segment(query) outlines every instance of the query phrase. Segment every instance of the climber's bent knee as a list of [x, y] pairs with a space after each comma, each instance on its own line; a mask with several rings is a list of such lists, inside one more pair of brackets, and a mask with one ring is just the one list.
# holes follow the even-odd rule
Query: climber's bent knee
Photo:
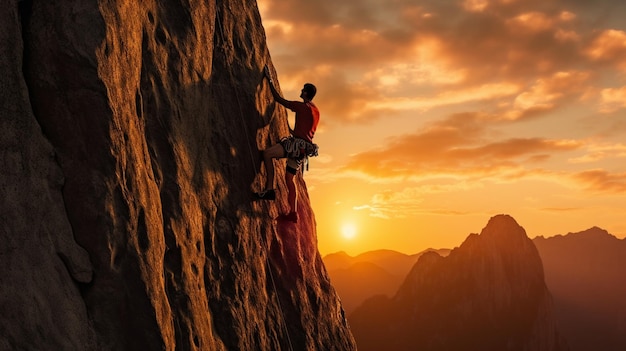
[[263, 155], [264, 159], [280, 158], [284, 157], [285, 151], [282, 145], [280, 144], [276, 144], [268, 148], [263, 151]]

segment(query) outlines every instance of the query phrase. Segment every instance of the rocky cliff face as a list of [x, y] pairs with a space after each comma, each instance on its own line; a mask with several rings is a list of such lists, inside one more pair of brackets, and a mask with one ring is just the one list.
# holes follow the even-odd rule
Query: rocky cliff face
[[[151, 350], [353, 350], [355, 344], [317, 250], [315, 224], [304, 181], [299, 177], [299, 223], [275, 225], [271, 218], [288, 207], [284, 199], [271, 204], [252, 202], [249, 193], [261, 183], [259, 151], [287, 134], [285, 111], [275, 106], [261, 72], [265, 64], [271, 64], [256, 3], [248, 1], [171, 1], [77, 0], [60, 2], [7, 0], [0, 12], [0, 94], [2, 100], [0, 137], [3, 167], [0, 173], [2, 227], [0, 245], [0, 311], [0, 349]], [[283, 169], [277, 168], [278, 193], [287, 194], [282, 181]]]
[[361, 350], [520, 350], [536, 351], [545, 350], [563, 350], [568, 349], [556, 329], [551, 298], [545, 284], [541, 260], [535, 247], [522, 228], [510, 216], [500, 215], [492, 218], [480, 234], [471, 234], [460, 247], [454, 250], [445, 258], [434, 252], [428, 252], [421, 256], [396, 294], [393, 298], [378, 297], [369, 300], [349, 316], [353, 331]]

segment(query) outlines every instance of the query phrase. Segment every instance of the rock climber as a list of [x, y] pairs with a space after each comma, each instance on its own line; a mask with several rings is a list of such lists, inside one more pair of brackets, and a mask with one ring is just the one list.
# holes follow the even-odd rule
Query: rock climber
[[309, 83], [304, 84], [299, 97], [304, 101], [289, 101], [282, 97], [275, 88], [272, 78], [266, 65], [263, 76], [268, 79], [271, 92], [276, 102], [295, 112], [295, 124], [293, 130], [289, 126], [290, 136], [284, 138], [278, 143], [271, 146], [263, 151], [263, 159], [267, 177], [264, 191], [256, 193], [257, 198], [265, 200], [274, 200], [276, 196], [274, 188], [274, 159], [287, 158], [285, 180], [288, 191], [288, 202], [290, 209], [288, 213], [279, 215], [276, 219], [295, 223], [298, 219], [297, 208], [297, 190], [294, 178], [307, 156], [317, 156], [317, 146], [312, 142], [320, 117], [319, 110], [312, 101], [316, 94], [317, 89], [313, 84]]

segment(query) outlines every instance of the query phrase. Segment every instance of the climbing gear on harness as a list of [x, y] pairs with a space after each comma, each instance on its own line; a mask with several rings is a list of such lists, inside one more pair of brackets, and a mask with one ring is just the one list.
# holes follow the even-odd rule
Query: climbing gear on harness
[[314, 157], [318, 156], [319, 149], [318, 145], [298, 137], [291, 136], [280, 139], [280, 142], [285, 150], [286, 157], [293, 158], [297, 159], [307, 157]]
[[280, 143], [285, 150], [285, 155], [288, 159], [287, 166], [287, 170], [294, 175], [304, 161], [305, 166], [305, 170], [309, 171], [309, 157], [317, 157], [319, 149], [318, 145], [298, 137], [290, 136], [281, 139]]

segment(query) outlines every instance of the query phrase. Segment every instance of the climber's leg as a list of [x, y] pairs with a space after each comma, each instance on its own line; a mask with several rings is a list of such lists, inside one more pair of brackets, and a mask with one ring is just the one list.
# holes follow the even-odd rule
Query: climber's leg
[[288, 204], [290, 208], [289, 212], [287, 214], [283, 214], [278, 217], [277, 216], [277, 220], [296, 222], [298, 221], [297, 206], [297, 187], [295, 181], [295, 177], [302, 163], [302, 160], [293, 159], [288, 157], [286, 170], [285, 175], [285, 180], [288, 191]]
[[274, 179], [274, 175], [275, 173], [273, 160], [276, 158], [281, 158], [285, 157], [285, 152], [283, 146], [280, 144], [276, 144], [268, 148], [263, 151], [263, 161], [266, 172], [266, 179], [265, 186], [264, 190], [256, 194], [259, 199], [275, 200]]

